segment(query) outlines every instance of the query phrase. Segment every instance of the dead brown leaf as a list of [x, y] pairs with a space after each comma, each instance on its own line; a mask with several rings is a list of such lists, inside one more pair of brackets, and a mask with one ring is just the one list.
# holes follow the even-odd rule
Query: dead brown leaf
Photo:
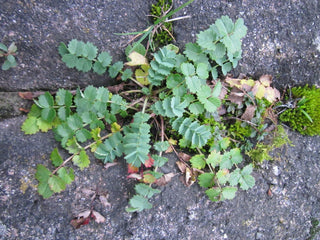
[[272, 82], [272, 76], [270, 75], [264, 75], [260, 76], [259, 80], [263, 86], [264, 85], [265, 87], [269, 87]]
[[91, 217], [96, 221], [94, 222], [101, 223], [102, 223], [106, 221], [105, 217], [104, 217], [98, 212], [93, 210], [91, 214]]
[[88, 197], [96, 193], [97, 192], [91, 189], [85, 188], [84, 188], [80, 190], [82, 191], [82, 193], [86, 196]]
[[186, 168], [185, 177], [185, 185], [188, 187], [192, 185], [196, 180], [197, 173], [192, 170], [192, 169], [188, 167]]
[[191, 156], [185, 153], [182, 152], [181, 151], [178, 155], [180, 159], [181, 159], [186, 162], [188, 162], [191, 158]]
[[21, 98], [24, 99], [28, 100], [32, 100], [37, 97], [45, 93], [41, 91], [37, 91], [35, 92], [20, 92], [18, 93]]
[[121, 83], [116, 85], [110, 86], [107, 87], [110, 92], [114, 93], [118, 93], [124, 89], [125, 83], [123, 82]]
[[89, 223], [90, 222], [90, 218], [91, 210], [87, 210], [85, 211], [80, 213], [75, 217], [71, 220], [70, 224], [76, 229], [80, 228], [80, 227]]
[[142, 178], [143, 177], [139, 174], [135, 173], [132, 173], [126, 177], [128, 178], [132, 178], [137, 180], [141, 180]]
[[179, 169], [182, 173], [185, 173], [186, 169], [186, 164], [180, 161], [177, 161], [176, 163]]
[[245, 93], [242, 92], [242, 91], [235, 87], [234, 86], [231, 90], [231, 91], [228, 97], [228, 100], [233, 103], [238, 104], [239, 106], [243, 103], [244, 99]]
[[242, 120], [251, 121], [254, 116], [256, 108], [257, 107], [253, 105], [249, 105], [249, 107], [248, 105], [245, 111], [242, 115], [241, 118]]
[[99, 199], [103, 206], [107, 208], [111, 207], [110, 201], [109, 203], [108, 200], [108, 194], [104, 194], [106, 195], [101, 195], [100, 194]]
[[170, 183], [171, 179], [177, 174], [171, 173], [167, 173], [169, 174], [164, 174], [161, 178], [157, 179], [155, 183], [159, 186], [161, 186], [166, 185], [169, 181]]
[[104, 167], [106, 169], [107, 169], [116, 165], [118, 165], [118, 162], [114, 162], [110, 163], [106, 163]]

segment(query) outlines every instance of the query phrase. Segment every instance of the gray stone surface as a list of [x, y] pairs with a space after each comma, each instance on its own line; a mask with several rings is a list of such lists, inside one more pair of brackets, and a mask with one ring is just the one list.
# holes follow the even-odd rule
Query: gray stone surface
[[[309, 235], [312, 218], [320, 219], [320, 160], [319, 155], [320, 137], [305, 137], [293, 132], [288, 133], [294, 145], [275, 152], [276, 161], [266, 163], [254, 173], [256, 184], [254, 188], [246, 192], [240, 191], [235, 199], [221, 203], [211, 203], [200, 188], [195, 184], [188, 188], [183, 185], [176, 176], [168, 185], [161, 187], [162, 193], [153, 198], [154, 209], [137, 214], [126, 214], [124, 209], [133, 190], [133, 182], [126, 179], [126, 172], [123, 160], [119, 158], [119, 165], [105, 170], [100, 162], [92, 157], [90, 168], [76, 172], [76, 180], [62, 193], [44, 201], [36, 192], [34, 175], [36, 164], [47, 162], [52, 149], [58, 146], [50, 132], [27, 136], [20, 131], [20, 126], [26, 117], [13, 114], [0, 121], [0, 239], [205, 239], [283, 239], [306, 240]], [[94, 74], [84, 74], [65, 67], [56, 50], [60, 41], [66, 42], [73, 38], [94, 42], [100, 49], [109, 50], [116, 59], [124, 59], [122, 46], [130, 38], [116, 36], [112, 33], [141, 30], [147, 26], [148, 1], [138, 0], [116, 1], [0, 1], [1, 41], [7, 44], [14, 40], [19, 48], [18, 67], [0, 74], [0, 89], [7, 93], [2, 93], [1, 103], [10, 98], [5, 109], [9, 112], [24, 106], [12, 92], [23, 90], [55, 90], [60, 87], [70, 88], [92, 84], [105, 85], [111, 82]], [[248, 35], [244, 40], [243, 59], [234, 73], [246, 73], [256, 76], [267, 73], [274, 75], [276, 85], [281, 88], [286, 84], [292, 85], [310, 83], [319, 84], [320, 78], [320, 38], [319, 1], [310, 0], [298, 1], [248, 1], [244, 0], [222, 1], [197, 0], [182, 12], [192, 15], [192, 19], [176, 22], [175, 30], [178, 43], [182, 48], [186, 42], [194, 41], [196, 33], [206, 28], [222, 15], [228, 15], [232, 18], [243, 17], [248, 28]], [[111, 206], [107, 208], [97, 201], [93, 207], [108, 219], [105, 224], [91, 223], [77, 230], [73, 229], [69, 222], [75, 214], [89, 206], [91, 200], [82, 193], [83, 188], [98, 188], [102, 191], [108, 191]], [[175, 166], [176, 156], [169, 155], [169, 166], [174, 172], [178, 172]], [[175, 5], [180, 5], [183, 1], [177, 0]], [[273, 195], [266, 194], [270, 188]], [[314, 239], [320, 239], [319, 233]]]

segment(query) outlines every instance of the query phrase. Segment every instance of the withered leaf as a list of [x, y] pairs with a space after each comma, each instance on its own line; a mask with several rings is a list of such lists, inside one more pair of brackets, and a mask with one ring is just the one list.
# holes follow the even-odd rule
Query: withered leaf
[[177, 161], [176, 163], [179, 169], [182, 173], [185, 173], [186, 169], [186, 164], [180, 161]]
[[118, 165], [118, 162], [113, 162], [109, 163], [106, 163], [104, 167], [106, 169], [107, 169], [116, 165]]
[[18, 93], [21, 98], [24, 99], [28, 100], [32, 100], [37, 97], [44, 94], [45, 93], [41, 91], [37, 91], [35, 92], [20, 92]]
[[188, 167], [186, 168], [185, 177], [185, 184], [188, 188], [190, 186], [196, 181], [197, 173], [192, 170], [192, 169]]
[[110, 92], [115, 93], [119, 93], [119, 91], [122, 91], [125, 85], [125, 83], [123, 82], [121, 83], [116, 85], [110, 86], [107, 87]]
[[264, 85], [265, 87], [269, 87], [272, 81], [272, 76], [270, 75], [264, 75], [260, 76], [259, 80], [263, 86]]
[[98, 212], [93, 210], [91, 214], [91, 217], [96, 221], [94, 222], [101, 223], [102, 223], [106, 221], [105, 217], [104, 217]]
[[254, 87], [253, 85], [252, 91], [256, 98], [261, 99], [265, 96], [265, 86], [263, 85], [258, 81], [256, 81]]
[[132, 178], [137, 180], [141, 180], [142, 178], [143, 177], [139, 174], [135, 173], [132, 173], [126, 177], [128, 178]]
[[253, 105], [249, 105], [249, 107], [248, 105], [245, 111], [241, 117], [242, 120], [251, 121], [254, 116], [256, 108], [257, 107]]
[[107, 197], [108, 199], [108, 194], [104, 194], [106, 195], [101, 195], [100, 194], [99, 199], [103, 206], [107, 208], [111, 207], [111, 204], [109, 203]]
[[276, 88], [268, 87], [265, 90], [265, 94], [264, 96], [268, 101], [272, 103], [273, 102], [274, 102], [278, 99], [280, 99], [280, 93]]
[[191, 156], [185, 153], [182, 152], [181, 151], [178, 155], [180, 159], [181, 159], [186, 162], [188, 162], [191, 158]]
[[91, 189], [85, 188], [84, 188], [80, 190], [82, 191], [82, 193], [86, 196], [90, 196], [96, 193], [97, 192]]
[[164, 174], [161, 178], [157, 179], [155, 183], [159, 186], [161, 186], [166, 185], [169, 181], [170, 183], [171, 179], [177, 174], [171, 173], [167, 173], [169, 174]]
[[124, 63], [129, 66], [147, 65], [148, 65], [148, 61], [146, 57], [139, 53], [135, 51], [132, 51], [129, 55], [128, 57], [132, 60], [129, 62]]
[[70, 224], [76, 229], [80, 228], [80, 227], [89, 223], [90, 222], [90, 218], [91, 210], [87, 210], [85, 211], [80, 213], [75, 217], [71, 220]]
[[239, 106], [243, 103], [244, 99], [244, 95], [246, 95], [240, 90], [235, 87], [234, 86], [231, 90], [231, 91], [228, 97], [228, 100], [233, 103], [238, 104]]

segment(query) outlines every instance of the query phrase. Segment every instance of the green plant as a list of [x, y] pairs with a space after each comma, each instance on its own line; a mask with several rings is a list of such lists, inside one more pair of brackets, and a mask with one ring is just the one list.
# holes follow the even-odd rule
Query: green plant
[[314, 238], [317, 234], [318, 233], [320, 232], [319, 221], [319, 220], [313, 218], [312, 220], [311, 218], [311, 224], [312, 226], [310, 228], [310, 234], [309, 232], [310, 236], [306, 239], [308, 240], [310, 240], [314, 239]]
[[[157, 33], [160, 33], [159, 40], [163, 39], [163, 35], [166, 34], [161, 32], [166, 32], [172, 37], [174, 36], [170, 35], [173, 28], [170, 29], [170, 23], [173, 21], [189, 17], [189, 16], [174, 18], [176, 19], [168, 19], [173, 15], [179, 11], [193, 2], [195, 0], [190, 0], [186, 2], [177, 8], [171, 11], [172, 3], [170, 7], [166, 1], [168, 0], [159, 0], [159, 2], [152, 7], [151, 11], [155, 13], [155, 17], [156, 19], [153, 24], [143, 31], [127, 33], [115, 33], [118, 35], [136, 35], [131, 41], [139, 37], [139, 39], [133, 46], [132, 51], [136, 49], [136, 47], [140, 44], [146, 39], [148, 39], [147, 44], [147, 49], [149, 49], [149, 45], [154, 52], [156, 48], [154, 45], [153, 40]], [[168, 39], [169, 41], [169, 37], [165, 37], [167, 42]], [[159, 7], [162, 3], [163, 7]]]
[[[157, 28], [154, 34], [153, 41], [157, 44], [155, 45], [160, 45], [162, 46], [170, 43], [174, 39], [173, 34], [173, 26], [172, 22], [165, 22], [159, 27], [159, 31]], [[162, 16], [164, 16], [171, 10], [172, 6], [172, 0], [158, 0], [156, 4], [152, 4], [150, 14], [151, 12], [151, 16], [153, 19], [154, 22]]]
[[255, 180], [251, 174], [253, 169], [252, 165], [250, 164], [242, 168], [239, 167], [243, 160], [240, 149], [238, 148], [233, 148], [228, 151], [230, 141], [228, 139], [224, 139], [218, 143], [218, 149], [211, 151], [207, 158], [202, 154], [195, 155], [190, 160], [192, 167], [201, 170], [208, 166], [209, 172], [201, 173], [198, 177], [199, 185], [202, 187], [207, 188], [206, 193], [210, 200], [215, 201], [222, 201], [226, 199], [233, 199], [238, 189], [238, 184], [242, 190], [247, 190], [255, 185]]
[[320, 135], [320, 111], [318, 110], [320, 106], [319, 97], [320, 99], [320, 88], [316, 88], [315, 86], [310, 87], [308, 85], [301, 87], [295, 87], [291, 89], [288, 97], [286, 102], [277, 107], [283, 107], [285, 110], [280, 113], [279, 119], [283, 122], [289, 124], [291, 128], [300, 132], [301, 134], [313, 136], [316, 135]]
[[293, 146], [283, 126], [279, 125], [277, 125], [275, 131], [274, 129], [273, 134], [272, 136], [267, 143], [259, 142], [255, 145], [255, 147], [247, 151], [246, 152], [246, 153], [251, 159], [255, 164], [260, 163], [261, 163], [266, 160], [271, 160], [273, 159], [269, 154], [271, 151], [277, 148], [281, 148], [282, 146], [287, 145]]
[[[169, 160], [161, 155], [170, 147], [174, 148], [167, 134], [173, 134], [179, 141], [179, 145], [199, 152], [190, 160], [191, 166], [185, 161], [185, 171], [191, 174], [192, 182], [196, 180], [197, 174], [192, 171], [201, 173], [198, 178], [200, 186], [209, 188], [206, 192], [210, 199], [214, 201], [233, 198], [238, 188], [246, 190], [254, 186], [254, 180], [251, 175], [252, 165], [241, 167], [243, 161], [240, 148], [231, 145], [229, 136], [223, 137], [220, 133], [227, 132], [226, 126], [219, 116], [218, 111], [225, 99], [221, 95], [223, 89], [227, 88], [232, 93], [230, 82], [216, 80], [220, 71], [225, 74], [236, 66], [241, 57], [241, 40], [245, 35], [247, 30], [241, 18], [234, 23], [228, 16], [223, 16], [207, 29], [197, 34], [197, 43], [187, 43], [183, 54], [176, 46], [168, 45], [155, 52], [150, 63], [145, 56], [146, 50], [139, 42], [125, 49], [130, 62], [124, 63], [120, 61], [112, 64], [112, 59], [108, 52], [98, 53], [98, 48], [91, 43], [86, 43], [73, 39], [67, 45], [60, 43], [59, 52], [67, 67], [86, 72], [92, 70], [100, 75], [106, 72], [113, 78], [117, 77], [125, 81], [129, 80], [136, 84], [121, 83], [121, 91], [112, 92], [112, 88], [87, 86], [84, 90], [78, 89], [75, 94], [65, 89], [59, 89], [54, 96], [48, 92], [36, 99], [21, 129], [27, 134], [33, 134], [39, 131], [45, 132], [52, 129], [57, 140], [70, 156], [64, 160], [57, 149], [54, 149], [50, 156], [52, 167], [41, 164], [37, 166], [36, 178], [39, 182], [38, 191], [45, 199], [55, 193], [63, 191], [74, 179], [74, 171], [70, 164], [71, 162], [81, 170], [89, 166], [90, 160], [87, 151], [91, 151], [95, 157], [105, 163], [113, 162], [117, 157], [123, 156], [128, 164], [129, 177], [137, 179], [140, 183], [135, 187], [136, 193], [129, 202], [128, 212], [140, 211], [153, 207], [148, 200], [159, 191], [151, 186], [166, 184], [172, 176], [157, 171]], [[261, 122], [262, 113], [265, 109], [263, 97], [269, 98], [275, 96], [275, 90], [270, 88], [261, 80], [252, 84], [254, 95], [244, 94], [241, 102], [248, 103], [244, 112], [250, 115], [247, 122], [254, 121]], [[241, 82], [240, 88], [251, 82]], [[221, 122], [213, 120], [219, 117]], [[256, 106], [253, 110], [252, 105]]]
[[2, 65], [2, 70], [7, 70], [11, 68], [11, 67], [15, 67], [17, 65], [16, 60], [14, 56], [16, 54], [17, 48], [14, 42], [12, 42], [9, 47], [8, 47], [2, 43], [0, 43], [0, 57], [4, 57], [4, 62]]

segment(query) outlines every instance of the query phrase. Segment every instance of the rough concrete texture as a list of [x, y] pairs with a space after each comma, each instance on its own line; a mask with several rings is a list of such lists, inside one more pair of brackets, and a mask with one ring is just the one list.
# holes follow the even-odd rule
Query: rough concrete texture
[[[235, 199], [219, 203], [210, 202], [200, 187], [195, 184], [188, 188], [181, 183], [177, 175], [168, 185], [159, 188], [163, 191], [152, 199], [153, 209], [137, 214], [126, 213], [124, 209], [133, 190], [134, 182], [127, 180], [124, 162], [121, 158], [118, 165], [105, 170], [101, 163], [92, 157], [90, 168], [76, 172], [76, 180], [63, 192], [45, 200], [36, 193], [34, 176], [36, 164], [46, 163], [53, 148], [58, 146], [50, 132], [27, 136], [20, 131], [20, 126], [26, 117], [9, 114], [0, 123], [0, 239], [218, 239], [283, 239], [306, 240], [310, 235], [311, 219], [320, 219], [320, 192], [319, 137], [305, 137], [293, 132], [288, 133], [295, 147], [287, 147], [275, 153], [276, 161], [266, 163], [254, 172], [256, 183], [254, 188], [246, 192], [240, 191]], [[94, 42], [100, 49], [110, 51], [116, 60], [124, 60], [123, 47], [130, 37], [118, 37], [112, 33], [142, 30], [148, 26], [147, 17], [150, 2], [141, 0], [113, 1], [54, 1], [0, 1], [1, 41], [7, 44], [15, 40], [19, 50], [17, 67], [5, 72], [1, 71], [0, 88], [3, 92], [1, 111], [12, 111], [27, 104], [7, 93], [25, 90], [55, 90], [60, 87], [71, 88], [78, 86], [111, 84], [108, 80], [92, 73], [84, 74], [65, 67], [58, 54], [57, 47], [60, 41], [66, 42], [73, 38]], [[195, 41], [196, 33], [206, 28], [222, 15], [228, 15], [233, 19], [243, 17], [248, 28], [248, 34], [243, 43], [243, 59], [235, 71], [257, 76], [267, 73], [274, 76], [276, 85], [281, 89], [286, 84], [320, 84], [320, 22], [319, 18], [320, 2], [312, 0], [297, 1], [261, 1], [232, 0], [224, 1], [196, 0], [178, 15], [190, 14], [193, 18], [180, 21], [175, 24], [177, 43], [182, 49], [186, 42]], [[104, 207], [98, 200], [93, 207], [107, 219], [105, 224], [91, 223], [75, 231], [69, 223], [73, 216], [90, 205], [90, 198], [83, 193], [83, 189], [97, 189], [108, 192], [109, 207]], [[176, 156], [169, 155], [168, 171], [178, 172], [175, 166]], [[185, 1], [175, 1], [176, 7]], [[266, 194], [270, 188], [273, 195]], [[11, 102], [17, 103], [10, 109]], [[319, 233], [314, 239], [320, 239]], [[8, 99], [7, 105], [2, 103]]]

